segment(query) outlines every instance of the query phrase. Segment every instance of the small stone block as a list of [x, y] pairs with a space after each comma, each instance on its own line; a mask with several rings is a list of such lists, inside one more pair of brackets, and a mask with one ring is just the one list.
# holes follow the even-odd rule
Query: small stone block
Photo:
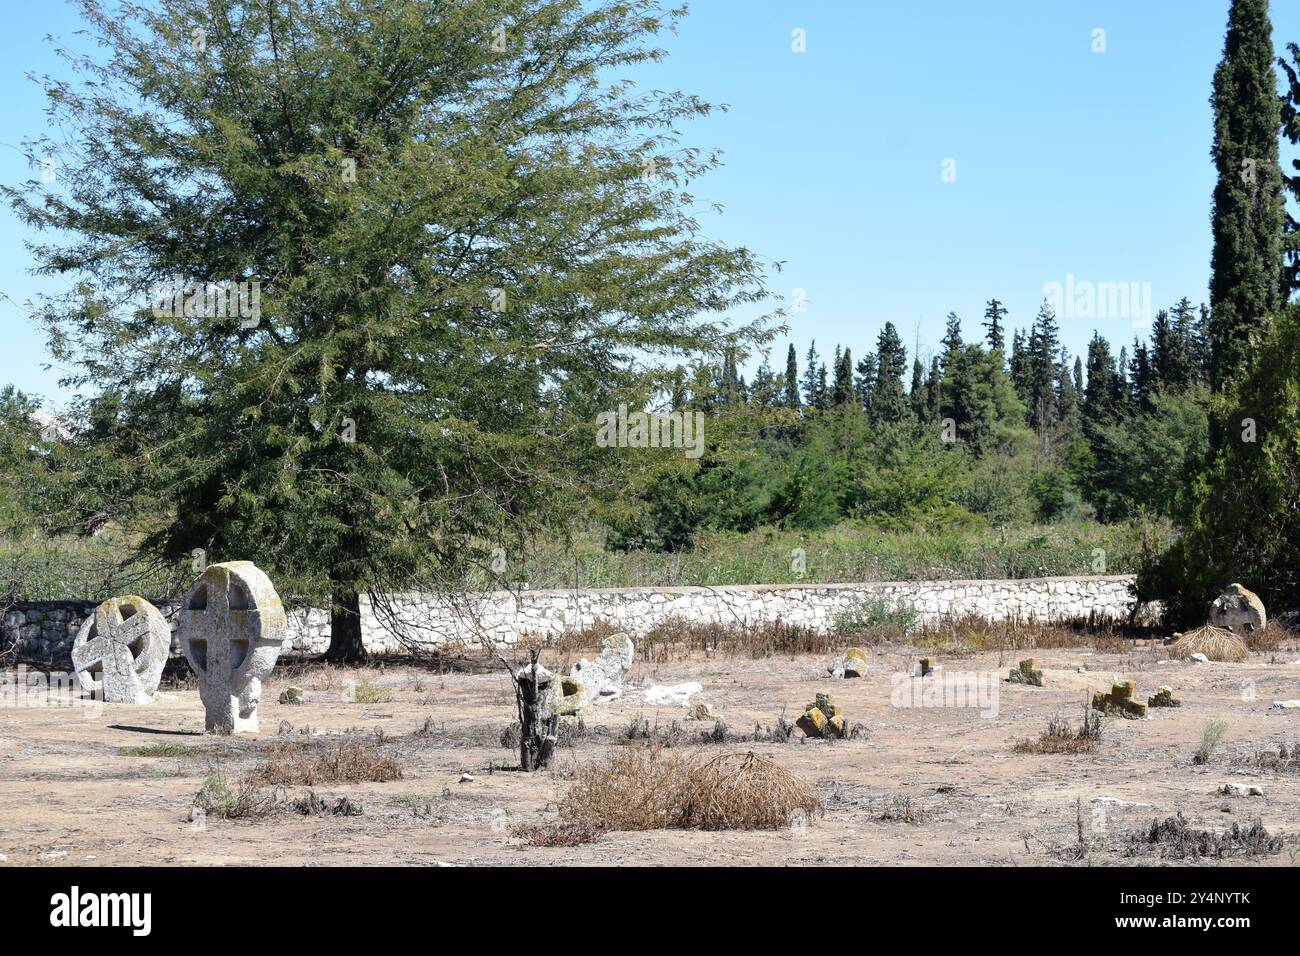
[[809, 737], [821, 737], [828, 722], [826, 715], [818, 708], [814, 706], [808, 710], [796, 721], [796, 725]]

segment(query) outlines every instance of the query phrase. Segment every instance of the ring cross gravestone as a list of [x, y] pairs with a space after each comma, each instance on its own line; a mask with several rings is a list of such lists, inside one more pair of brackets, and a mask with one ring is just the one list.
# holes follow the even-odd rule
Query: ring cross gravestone
[[212, 733], [256, 732], [258, 728], [257, 707], [261, 693], [261, 680], [272, 673], [287, 623], [282, 603], [268, 577], [249, 561], [210, 565], [191, 587], [181, 607], [178, 624], [182, 648], [199, 681], [201, 699], [205, 708], [205, 728]]

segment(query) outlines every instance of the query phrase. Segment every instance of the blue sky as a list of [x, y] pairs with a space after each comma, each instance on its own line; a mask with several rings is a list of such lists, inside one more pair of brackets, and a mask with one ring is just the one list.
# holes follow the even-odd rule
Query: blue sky
[[[948, 310], [963, 316], [968, 337], [976, 335], [985, 300], [996, 295], [1009, 306], [1011, 325], [1028, 326], [1050, 282], [1149, 283], [1155, 309], [1187, 296], [1199, 304], [1207, 295], [1212, 187], [1210, 81], [1222, 47], [1228, 0], [999, 0], [987, 3], [953, 0], [696, 0], [678, 35], [664, 39], [671, 56], [645, 75], [658, 86], [684, 89], [732, 109], [689, 126], [687, 142], [723, 149], [725, 166], [693, 187], [699, 199], [722, 204], [724, 214], [701, 213], [707, 233], [786, 264], [769, 286], [785, 299], [802, 289], [808, 306], [788, 319], [800, 359], [813, 337], [826, 356], [839, 341], [861, 356], [886, 321], [894, 321], [910, 350], [918, 335], [923, 357], [936, 348]], [[0, 43], [0, 143], [14, 145], [43, 128], [43, 101], [24, 73], [62, 70], [43, 36], [69, 37], [78, 26], [73, 6], [52, 2], [10, 5]], [[0, 362], [0, 379], [58, 403], [64, 399], [39, 333], [17, 306], [50, 281], [31, 278], [22, 227], [5, 207], [0, 215]], [[1117, 346], [1141, 332], [1141, 317], [1090, 318], [1061, 315], [1062, 341], [1077, 354], [1096, 328]], [[1300, 40], [1300, 3], [1273, 3], [1274, 47]], [[0, 180], [11, 184], [29, 175], [17, 151], [0, 144]], [[806, 52], [791, 49], [796, 28], [806, 35]], [[955, 181], [944, 181], [944, 160], [955, 160]], [[1094, 52], [1096, 29], [1105, 30], [1105, 52]], [[785, 339], [774, 347], [773, 365], [784, 362]], [[1284, 163], [1296, 152], [1284, 144]]]

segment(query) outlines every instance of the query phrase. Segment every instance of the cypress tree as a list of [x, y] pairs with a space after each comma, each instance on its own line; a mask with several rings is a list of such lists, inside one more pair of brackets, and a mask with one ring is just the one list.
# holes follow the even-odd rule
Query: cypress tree
[[1282, 124], [1281, 101], [1278, 97], [1268, 0], [1232, 0], [1222, 58], [1213, 80], [1214, 142], [1212, 153], [1217, 171], [1212, 217], [1213, 244], [1210, 287], [1212, 387], [1219, 392], [1244, 369], [1249, 355], [1267, 332], [1267, 327], [1283, 303], [1284, 273], [1284, 206], [1279, 159], [1279, 137]]

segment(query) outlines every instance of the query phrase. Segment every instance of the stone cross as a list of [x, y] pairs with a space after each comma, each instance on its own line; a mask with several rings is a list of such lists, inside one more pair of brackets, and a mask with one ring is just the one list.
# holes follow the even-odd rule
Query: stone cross
[[138, 595], [110, 598], [100, 604], [81, 626], [72, 649], [73, 666], [82, 689], [107, 702], [127, 704], [151, 704], [170, 651], [171, 629], [162, 612]]
[[200, 683], [200, 696], [205, 708], [205, 728], [210, 733], [256, 732], [258, 728], [257, 707], [261, 692], [261, 680], [270, 675], [277, 659], [287, 622], [283, 605], [269, 578], [249, 561], [210, 565], [188, 591], [179, 614], [178, 627], [182, 648]]

